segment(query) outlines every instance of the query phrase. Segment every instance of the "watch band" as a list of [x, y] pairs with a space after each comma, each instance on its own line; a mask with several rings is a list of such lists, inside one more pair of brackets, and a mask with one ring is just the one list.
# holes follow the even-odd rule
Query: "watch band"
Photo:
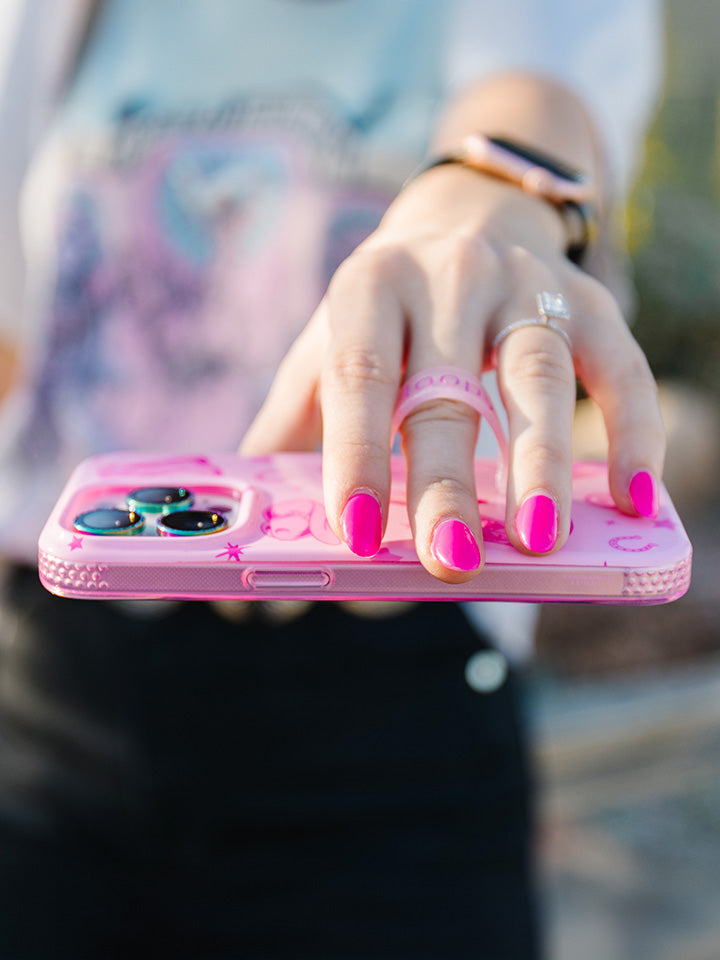
[[587, 177], [559, 160], [508, 138], [475, 133], [465, 137], [458, 150], [429, 158], [420, 165], [407, 180], [405, 186], [427, 171], [446, 164], [458, 164], [513, 184], [528, 194], [539, 197], [552, 205], [562, 217], [567, 233], [566, 255], [574, 263], [580, 264], [589, 245], [594, 241], [597, 230], [597, 216], [592, 201], [594, 189]]

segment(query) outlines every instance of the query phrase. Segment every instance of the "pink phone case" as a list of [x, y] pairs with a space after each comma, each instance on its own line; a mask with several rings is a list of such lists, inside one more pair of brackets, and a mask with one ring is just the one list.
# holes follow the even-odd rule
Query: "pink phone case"
[[[379, 553], [371, 558], [358, 558], [331, 532], [323, 507], [320, 455], [291, 453], [249, 459], [231, 455], [195, 456], [124, 453], [92, 457], [74, 470], [38, 541], [40, 580], [51, 593], [74, 598], [291, 599], [387, 599], [576, 601], [637, 604], [669, 602], [684, 594], [690, 583], [692, 548], [665, 488], [661, 489], [659, 517], [655, 520], [625, 516], [616, 509], [609, 494], [606, 464], [583, 462], [574, 464], [572, 530], [566, 545], [548, 557], [528, 557], [509, 545], [504, 526], [504, 499], [495, 488], [496, 460], [476, 460], [476, 479], [486, 547], [486, 566], [472, 581], [450, 586], [431, 576], [421, 565], [414, 549], [405, 506], [405, 469], [402, 457], [392, 457], [393, 482], [388, 527]], [[76, 517], [98, 507], [124, 508], [128, 493], [138, 487], [184, 487], [194, 494], [193, 509], [213, 511], [228, 522], [224, 530], [192, 536], [157, 535], [157, 514], [143, 513], [146, 525], [140, 534], [111, 536], [82, 532], [73, 525]]]

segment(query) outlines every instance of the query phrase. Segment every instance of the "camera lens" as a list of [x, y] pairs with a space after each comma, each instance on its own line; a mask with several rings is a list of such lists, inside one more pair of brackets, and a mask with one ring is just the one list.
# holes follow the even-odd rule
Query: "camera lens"
[[185, 488], [177, 487], [147, 487], [133, 490], [127, 495], [126, 500], [130, 509], [150, 513], [169, 513], [176, 510], [184, 509], [191, 506], [193, 501], [192, 493]]
[[164, 536], [189, 536], [207, 534], [221, 531], [227, 527], [227, 521], [223, 515], [217, 512], [200, 510], [185, 510], [164, 515], [157, 521], [157, 532]]
[[112, 508], [99, 508], [81, 514], [74, 519], [73, 526], [75, 530], [82, 533], [100, 535], [130, 535], [141, 532], [145, 524], [142, 516], [134, 511]]

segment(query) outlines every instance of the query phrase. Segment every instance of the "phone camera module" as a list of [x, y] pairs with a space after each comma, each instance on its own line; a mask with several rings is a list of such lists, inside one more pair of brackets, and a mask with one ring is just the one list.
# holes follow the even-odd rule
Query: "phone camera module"
[[112, 508], [97, 508], [78, 515], [73, 522], [73, 527], [77, 532], [96, 535], [131, 535], [141, 532], [144, 526], [144, 517], [133, 510], [128, 510]]
[[193, 494], [183, 487], [146, 487], [133, 490], [126, 496], [126, 501], [130, 510], [152, 513], [169, 513], [179, 510], [184, 510], [193, 504]]
[[218, 512], [199, 510], [183, 510], [164, 515], [157, 520], [157, 532], [163, 536], [189, 536], [209, 534], [224, 530], [228, 525], [225, 517]]

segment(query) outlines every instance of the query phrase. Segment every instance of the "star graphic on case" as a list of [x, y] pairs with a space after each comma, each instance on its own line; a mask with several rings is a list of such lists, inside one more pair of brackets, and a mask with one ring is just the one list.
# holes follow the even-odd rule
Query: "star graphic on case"
[[79, 536], [74, 536], [72, 540], [69, 544], [70, 549], [74, 551], [76, 549], [81, 549], [83, 546], [83, 538]]
[[669, 518], [666, 518], [662, 520], [658, 520], [653, 523], [653, 528], [662, 528], [670, 530], [674, 530], [676, 527], [675, 523]]
[[243, 548], [236, 543], [228, 543], [228, 548], [221, 553], [215, 554], [216, 559], [220, 560], [220, 557], [227, 557], [228, 560], [240, 560], [240, 555], [243, 551]]
[[243, 552], [243, 548], [236, 544], [232, 544], [228, 542], [226, 550], [216, 555], [216, 558], [220, 558], [225, 557], [229, 560], [233, 560], [240, 561], [240, 556]]

